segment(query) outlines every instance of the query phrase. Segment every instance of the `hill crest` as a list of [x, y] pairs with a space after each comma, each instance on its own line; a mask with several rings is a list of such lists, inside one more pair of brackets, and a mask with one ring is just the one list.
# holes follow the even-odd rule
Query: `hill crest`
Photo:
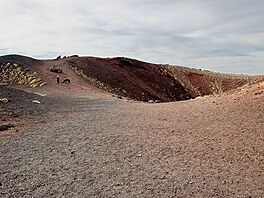
[[[140, 101], [155, 101], [166, 102], [186, 100], [200, 96], [215, 94], [235, 89], [244, 85], [257, 83], [264, 80], [264, 76], [252, 76], [225, 74], [200, 70], [184, 67], [149, 63], [133, 59], [123, 57], [109, 58], [87, 57], [78, 57], [77, 55], [61, 58], [60, 56], [53, 60], [39, 60], [24, 56], [16, 55], [8, 55], [0, 57], [1, 72], [0, 83], [6, 83], [12, 85], [21, 85], [25, 87], [33, 80], [29, 77], [33, 75], [36, 82], [33, 87], [45, 90], [50, 90], [50, 94], [56, 92], [57, 86], [55, 80], [57, 74], [49, 71], [50, 66], [62, 69], [61, 78], [66, 78], [71, 79], [71, 85], [62, 87], [58, 92], [69, 92], [69, 89], [78, 95], [78, 90], [85, 90], [89, 87], [88, 91], [99, 89], [117, 95]], [[11, 68], [14, 64], [21, 68], [18, 72]]]

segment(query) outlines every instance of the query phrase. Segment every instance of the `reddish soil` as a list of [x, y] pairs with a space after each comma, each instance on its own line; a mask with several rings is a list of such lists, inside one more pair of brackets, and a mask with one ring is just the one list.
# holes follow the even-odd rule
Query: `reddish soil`
[[[33, 71], [37, 72], [48, 85], [43, 88], [34, 90], [44, 93], [63, 94], [69, 95], [73, 92], [79, 93], [76, 95], [86, 95], [90, 93], [111, 93], [132, 99], [146, 102], [150, 100], [164, 102], [184, 100], [196, 97], [200, 95], [206, 95], [218, 93], [234, 89], [246, 84], [253, 84], [264, 80], [264, 76], [254, 76], [232, 75], [203, 71], [182, 67], [177, 67], [165, 65], [158, 65], [121, 57], [117, 58], [74, 57], [69, 57], [57, 60], [37, 60], [27, 57], [15, 55], [6, 56], [0, 57], [0, 63], [8, 62], [17, 63]], [[60, 75], [61, 79], [69, 78], [72, 83], [65, 86], [56, 86], [56, 74], [49, 71], [51, 65], [61, 69], [64, 73]], [[80, 76], [85, 77], [80, 79]]]
[[196, 85], [197, 89], [200, 90], [201, 95], [207, 95], [211, 94], [211, 90], [207, 79], [205, 78], [203, 74], [195, 73], [190, 73], [188, 74], [187, 75], [188, 79], [192, 85]]
[[131, 59], [123, 58], [119, 58], [107, 59], [87, 57], [88, 58], [75, 58], [67, 59], [66, 61], [75, 67], [82, 70], [84, 74], [97, 80], [105, 85], [108, 90], [119, 95], [125, 96], [133, 99], [145, 101], [152, 100], [168, 101], [179, 100], [183, 100], [191, 98], [191, 95], [185, 90], [184, 86], [175, 80], [170, 74], [165, 72], [161, 66], [159, 66]]

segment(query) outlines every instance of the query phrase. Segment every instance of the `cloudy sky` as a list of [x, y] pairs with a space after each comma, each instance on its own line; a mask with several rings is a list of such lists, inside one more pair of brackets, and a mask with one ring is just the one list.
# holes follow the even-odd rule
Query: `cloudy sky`
[[53, 58], [60, 55], [78, 54], [84, 56], [112, 57], [119, 56], [129, 57], [155, 63], [180, 65], [223, 72], [251, 74], [264, 74], [264, 0], [258, 0], [127, 0], [0, 0], [0, 55], [13, 53], [26, 55], [38, 58]]

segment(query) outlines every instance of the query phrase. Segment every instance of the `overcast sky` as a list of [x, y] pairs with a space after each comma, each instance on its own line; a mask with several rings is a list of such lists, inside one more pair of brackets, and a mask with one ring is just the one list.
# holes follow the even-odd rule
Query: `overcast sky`
[[134, 58], [149, 62], [186, 66], [223, 72], [251, 74], [264, 74], [264, 0], [132, 0], [0, 0], [0, 55], [15, 53], [31, 56], [37, 58], [54, 58], [59, 55], [78, 54], [84, 56], [112, 57], [121, 56]]

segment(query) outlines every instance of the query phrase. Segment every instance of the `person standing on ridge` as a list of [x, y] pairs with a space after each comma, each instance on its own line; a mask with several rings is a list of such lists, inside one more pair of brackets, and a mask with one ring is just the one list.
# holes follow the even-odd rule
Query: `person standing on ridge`
[[57, 80], [57, 84], [61, 83], [60, 82], [60, 78], [59, 75], [57, 75], [56, 80]]

